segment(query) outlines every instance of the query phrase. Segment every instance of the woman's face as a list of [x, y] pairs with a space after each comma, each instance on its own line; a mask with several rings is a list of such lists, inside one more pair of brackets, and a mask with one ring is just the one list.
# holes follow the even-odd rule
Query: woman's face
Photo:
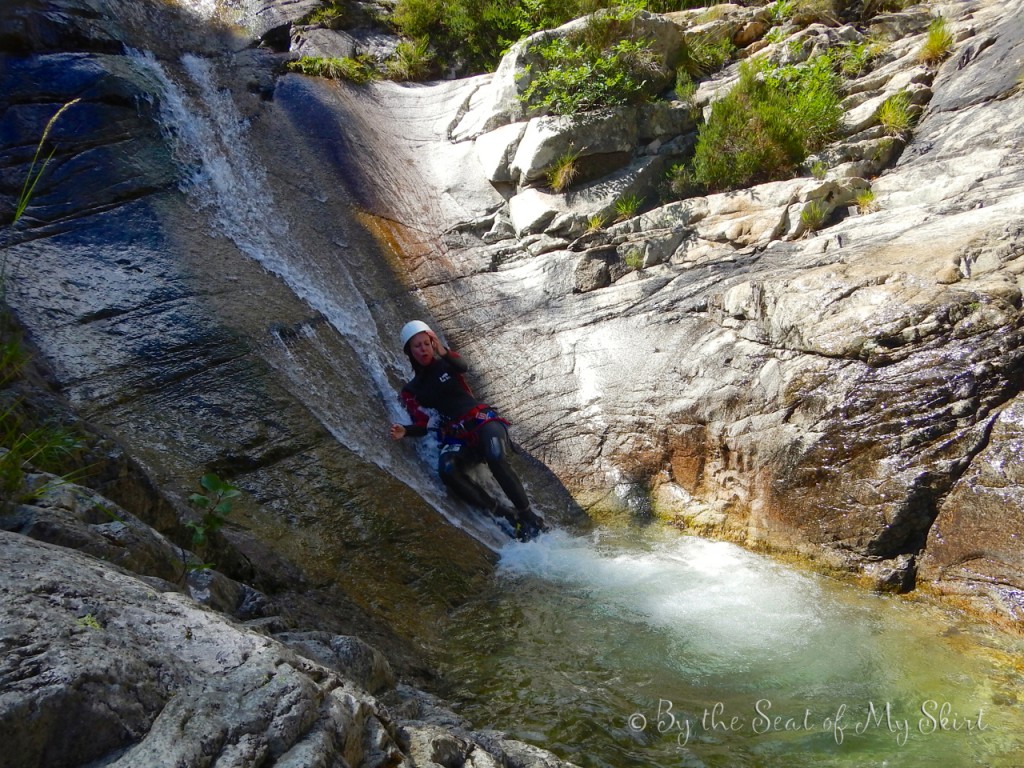
[[434, 358], [434, 352], [430, 336], [426, 331], [422, 331], [411, 338], [409, 342], [409, 350], [415, 360], [421, 365], [425, 366], [430, 364]]

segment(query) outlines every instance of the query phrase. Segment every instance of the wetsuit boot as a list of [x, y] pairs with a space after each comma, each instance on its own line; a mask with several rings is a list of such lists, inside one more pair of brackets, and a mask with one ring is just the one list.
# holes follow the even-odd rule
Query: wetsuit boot
[[524, 508], [515, 510], [516, 522], [516, 538], [522, 541], [528, 541], [534, 539], [542, 532], [546, 532], [548, 529], [542, 518], [535, 514], [529, 506]]

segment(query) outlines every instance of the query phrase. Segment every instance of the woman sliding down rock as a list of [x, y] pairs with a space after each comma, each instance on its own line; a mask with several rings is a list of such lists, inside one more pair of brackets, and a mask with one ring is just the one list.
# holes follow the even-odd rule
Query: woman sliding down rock
[[[422, 408], [434, 409], [442, 419], [440, 434], [441, 448], [438, 471], [444, 484], [465, 501], [504, 519], [511, 525], [513, 536], [523, 541], [530, 540], [547, 529], [542, 519], [531, 510], [529, 500], [521, 482], [507, 461], [509, 446], [506, 420], [500, 418], [492, 408], [476, 400], [464, 378], [468, 366], [457, 353], [443, 345], [428, 325], [420, 321], [410, 321], [401, 329], [400, 340], [415, 372], [415, 377], [402, 388], [401, 398], [413, 421], [411, 425], [392, 424], [390, 435], [395, 441], [407, 437], [419, 438], [426, 435], [429, 418]], [[485, 461], [500, 486], [514, 506], [514, 510], [507, 508], [494, 499], [468, 475], [467, 468]]]

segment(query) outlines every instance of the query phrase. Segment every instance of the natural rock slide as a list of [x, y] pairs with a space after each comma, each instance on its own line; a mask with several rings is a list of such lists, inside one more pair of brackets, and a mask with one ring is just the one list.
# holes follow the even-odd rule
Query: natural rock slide
[[[695, 532], [803, 555], [865, 576], [880, 589], [927, 588], [968, 598], [977, 610], [1016, 623], [1024, 606], [1024, 478], [1020, 477], [1022, 209], [1021, 2], [922, 5], [876, 18], [871, 28], [813, 25], [770, 44], [764, 9], [724, 6], [714, 28], [736, 40], [744, 56], [802, 56], [868, 33], [888, 38], [886, 54], [870, 72], [847, 82], [843, 137], [818, 154], [828, 173], [655, 205], [663, 170], [695, 140], [695, 116], [672, 101], [575, 120], [525, 114], [517, 98], [525, 49], [513, 49], [496, 74], [432, 84], [349, 86], [279, 72], [307, 4], [237, 2], [251, 28], [239, 37], [200, 2], [184, 9], [134, 0], [31, 0], [1, 9], [0, 166], [5, 207], [16, 196], [43, 127], [60, 105], [81, 98], [54, 129], [58, 151], [24, 220], [3, 232], [8, 301], [35, 356], [35, 397], [60, 418], [85, 420], [97, 471], [86, 488], [33, 474], [30, 493], [2, 509], [0, 736], [14, 765], [148, 764], [158, 754], [175, 764], [552, 765], [556, 758], [496, 733], [472, 731], [434, 699], [394, 679], [435, 684], [429, 663], [443, 617], [491, 575], [495, 541], [428, 476], [425, 460], [385, 441], [404, 367], [391, 339], [405, 318], [429, 316], [480, 373], [477, 391], [512, 420], [530, 493], [557, 523], [580, 525], [582, 515], [657, 515]], [[214, 570], [186, 573], [190, 492], [208, 470], [234, 481], [245, 492], [217, 544]], [[585, 136], [599, 174], [563, 195], [543, 187], [544, 168]], [[906, 144], [887, 140], [877, 128], [877, 105], [897, 90], [908, 91], [920, 117]], [[956, 47], [941, 66], [920, 65], [915, 54], [935, 12], [948, 16]], [[694, 13], [645, 18], [666, 56], [698, 22]], [[640, 214], [587, 234], [587, 223], [628, 193], [648, 197]], [[693, 98], [704, 108], [737, 78], [735, 65], [702, 83]], [[800, 215], [813, 202], [827, 209], [825, 227], [809, 232]], [[871, 188], [875, 210], [857, 211], [855, 193]], [[204, 120], [218, 141], [194, 140]]]

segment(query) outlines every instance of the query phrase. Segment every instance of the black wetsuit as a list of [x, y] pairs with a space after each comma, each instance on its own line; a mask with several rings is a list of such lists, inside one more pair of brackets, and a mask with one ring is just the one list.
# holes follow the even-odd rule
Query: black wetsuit
[[507, 462], [509, 446], [506, 424], [494, 411], [474, 397], [463, 376], [469, 368], [458, 354], [450, 349], [445, 357], [434, 359], [428, 366], [421, 368], [414, 378], [402, 390], [401, 399], [414, 422], [405, 428], [407, 437], [421, 437], [427, 434], [428, 415], [422, 408], [434, 409], [442, 417], [441, 436], [442, 446], [438, 469], [441, 479], [454, 492], [470, 504], [500, 513], [500, 505], [465, 472], [468, 465], [485, 462], [498, 483], [515, 508], [515, 518], [532, 529], [531, 534], [543, 528], [543, 523], [530, 509], [530, 502], [521, 482]]

